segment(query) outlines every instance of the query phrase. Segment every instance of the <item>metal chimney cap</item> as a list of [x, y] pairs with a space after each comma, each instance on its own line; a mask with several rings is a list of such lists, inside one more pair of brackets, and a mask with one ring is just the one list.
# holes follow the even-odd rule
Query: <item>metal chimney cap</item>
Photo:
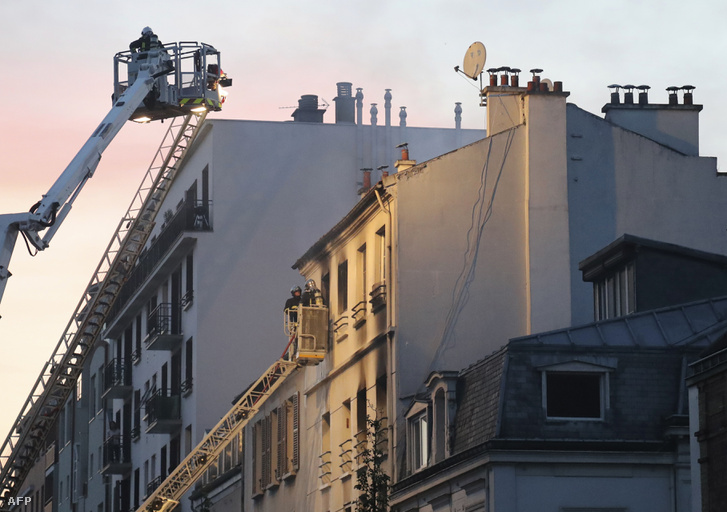
[[611, 89], [615, 89], [617, 93], [618, 89], [622, 88], [622, 86], [618, 84], [613, 84], [606, 86]]
[[537, 68], [532, 68], [534, 69], [530, 69], [530, 72], [534, 74], [534, 75], [543, 72], [543, 69]]
[[643, 92], [644, 92], [648, 91], [651, 87], [648, 85], [640, 85], [636, 87], [636, 88]]
[[626, 92], [631, 92], [635, 87], [635, 86], [631, 84], [627, 84], [622, 87], [628, 91]]
[[675, 86], [670, 86], [665, 89], [670, 92], [675, 93], [679, 90], [679, 88]]
[[690, 92], [696, 88], [695, 86], [689, 85], [685, 85], [681, 87], [681, 89], [687, 92]]
[[511, 68], [510, 67], [509, 72], [515, 74], [519, 74], [521, 71], [521, 69], [517, 68]]

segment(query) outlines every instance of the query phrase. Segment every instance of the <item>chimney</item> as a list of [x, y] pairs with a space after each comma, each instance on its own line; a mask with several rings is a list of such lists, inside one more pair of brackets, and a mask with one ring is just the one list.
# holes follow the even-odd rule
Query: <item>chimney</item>
[[355, 123], [355, 100], [352, 94], [352, 83], [348, 82], [340, 82], [336, 84], [337, 88], [337, 97], [333, 99], [336, 104], [335, 113], [335, 123]]
[[633, 92], [634, 87], [636, 86], [629, 84], [623, 86], [623, 87], [625, 91], [624, 96], [624, 104], [626, 104], [630, 105], [634, 103]]
[[409, 157], [408, 143], [401, 143], [395, 147], [401, 150], [401, 159], [396, 161], [395, 164], [396, 171], [399, 172], [404, 171], [416, 165], [416, 160], [410, 160]]
[[622, 87], [618, 84], [612, 84], [607, 87], [611, 89], [610, 98], [610, 104], [615, 105], [616, 105], [620, 104], [620, 100], [619, 89]]
[[291, 116], [294, 120], [294, 122], [300, 122], [323, 123], [323, 114], [325, 113], [325, 109], [318, 109], [318, 96], [309, 94], [307, 95], [302, 95], [298, 102], [298, 107]]
[[355, 98], [356, 102], [356, 125], [363, 125], [363, 99], [364, 97], [362, 88], [356, 88], [356, 94]]
[[[650, 103], [648, 97], [649, 85], [636, 86], [624, 84], [624, 104], [619, 104], [616, 91], [611, 93], [611, 101], [602, 108], [606, 121], [641, 135], [658, 143], [689, 156], [699, 156], [699, 113], [702, 109], [702, 105], [694, 105], [692, 92], [695, 87], [688, 85], [680, 87], [674, 86], [667, 87], [668, 103], [664, 104]], [[633, 89], [639, 89], [638, 103], [634, 105]], [[678, 91], [684, 91], [684, 103], [679, 105]], [[619, 86], [614, 84], [608, 87], [617, 91]]]
[[648, 91], [651, 87], [647, 85], [641, 85], [636, 87], [639, 89], [638, 104], [641, 105], [647, 105], [648, 103]]
[[385, 126], [391, 126], [391, 100], [392, 98], [391, 89], [385, 89], [385, 93], [384, 97], [385, 101]]
[[372, 168], [362, 168], [361, 171], [363, 172], [362, 187], [358, 191], [358, 195], [363, 195], [367, 193], [371, 188], [371, 176]]
[[690, 85], [685, 85], [680, 89], [684, 90], [684, 94], [683, 101], [684, 105], [693, 105], [693, 95], [692, 91], [696, 88], [694, 86]]

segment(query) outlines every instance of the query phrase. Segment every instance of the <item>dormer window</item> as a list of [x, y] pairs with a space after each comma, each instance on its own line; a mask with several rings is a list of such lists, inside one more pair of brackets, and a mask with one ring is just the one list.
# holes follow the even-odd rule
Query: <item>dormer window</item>
[[425, 405], [423, 409], [408, 419], [409, 431], [409, 446], [411, 450], [410, 461], [413, 473], [429, 465], [430, 445], [430, 427], [429, 410]]
[[542, 372], [542, 403], [547, 420], [572, 420], [601, 421], [605, 419], [606, 412], [609, 408], [609, 373], [613, 368], [577, 361], [563, 363], [540, 368]]
[[615, 271], [598, 281], [594, 282], [594, 315], [596, 320], [602, 320], [626, 315], [635, 312], [634, 275], [634, 267], [633, 263], [629, 263], [622, 268]]

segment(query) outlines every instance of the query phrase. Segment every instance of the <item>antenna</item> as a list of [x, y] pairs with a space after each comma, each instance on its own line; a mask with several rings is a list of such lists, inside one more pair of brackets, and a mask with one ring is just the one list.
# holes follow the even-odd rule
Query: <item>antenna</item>
[[480, 42], [473, 42], [467, 50], [464, 59], [462, 72], [471, 79], [476, 80], [484, 69], [486, 58], [486, 50], [484, 44]]

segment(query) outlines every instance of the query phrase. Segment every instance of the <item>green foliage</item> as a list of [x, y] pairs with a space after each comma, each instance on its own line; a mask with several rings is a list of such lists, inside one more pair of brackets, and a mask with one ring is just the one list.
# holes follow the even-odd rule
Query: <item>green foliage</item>
[[355, 512], [384, 512], [388, 511], [390, 488], [390, 478], [381, 467], [386, 456], [381, 448], [386, 442], [386, 431], [383, 419], [372, 419], [367, 415], [366, 421], [367, 427], [367, 438], [365, 446], [358, 454], [359, 467], [357, 471], [357, 484], [353, 487], [361, 493], [355, 503]]

